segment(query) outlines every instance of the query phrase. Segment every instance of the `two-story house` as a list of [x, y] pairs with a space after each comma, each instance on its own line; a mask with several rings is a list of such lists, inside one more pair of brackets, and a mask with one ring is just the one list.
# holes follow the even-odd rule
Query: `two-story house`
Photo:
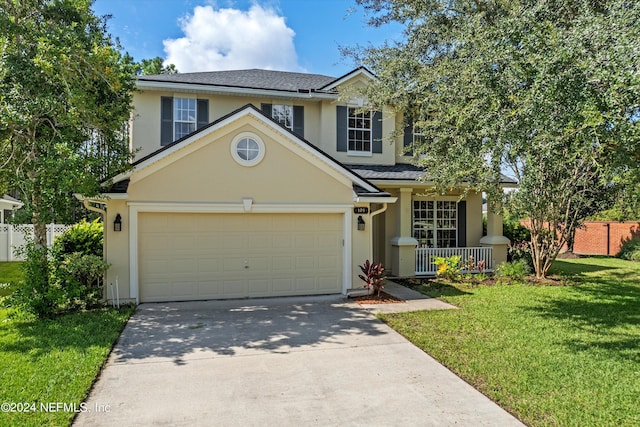
[[383, 262], [391, 276], [410, 276], [435, 273], [431, 257], [457, 254], [492, 265], [506, 258], [506, 240], [502, 235], [502, 220], [489, 212], [487, 237], [482, 234], [482, 194], [472, 190], [461, 200], [459, 192], [434, 196], [428, 181], [421, 180], [424, 171], [412, 165], [406, 150], [420, 135], [407, 128], [402, 136], [394, 130], [403, 124], [401, 115], [366, 110], [366, 100], [345, 101], [338, 96], [342, 88], [367, 84], [375, 77], [363, 67], [337, 78], [320, 75], [262, 70], [247, 70], [139, 76], [130, 127], [133, 170], [115, 177], [104, 197], [85, 201], [85, 206], [105, 213], [106, 260], [111, 264], [106, 283], [118, 283], [119, 297], [144, 302], [342, 293], [361, 286], [359, 266], [367, 259]]

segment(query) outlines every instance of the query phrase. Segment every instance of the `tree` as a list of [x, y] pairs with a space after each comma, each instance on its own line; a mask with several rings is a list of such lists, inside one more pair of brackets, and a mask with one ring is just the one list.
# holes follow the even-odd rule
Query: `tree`
[[406, 124], [420, 129], [425, 142], [414, 149], [416, 161], [426, 168], [428, 177], [442, 190], [471, 182], [495, 200], [501, 196], [500, 177], [507, 170], [519, 181], [519, 190], [506, 203], [509, 210], [526, 215], [531, 221], [531, 247], [536, 275], [543, 278], [562, 246], [585, 217], [599, 207], [603, 195], [618, 187], [609, 186], [614, 177], [638, 167], [640, 154], [638, 114], [640, 110], [639, 37], [640, 3], [626, 0], [503, 0], [357, 0], [370, 13], [370, 24], [378, 26], [396, 20], [405, 26], [403, 40], [376, 46], [355, 47], [344, 52], [371, 69], [380, 78], [364, 91], [374, 109], [388, 104], [405, 113]]
[[[105, 20], [92, 14], [90, 0], [0, 0], [0, 189], [18, 188], [31, 211], [35, 232], [35, 245], [42, 247], [46, 245], [46, 223], [52, 219], [56, 210], [74, 192], [92, 196], [99, 191], [101, 181], [127, 167], [130, 158], [126, 128], [134, 86], [134, 66], [129, 56], [123, 56], [106, 31]], [[47, 268], [43, 259], [42, 268]]]
[[156, 57], [151, 59], [143, 59], [138, 65], [136, 75], [145, 75], [168, 74], [174, 74], [179, 72], [173, 63], [166, 66], [163, 65], [163, 59], [160, 57]]

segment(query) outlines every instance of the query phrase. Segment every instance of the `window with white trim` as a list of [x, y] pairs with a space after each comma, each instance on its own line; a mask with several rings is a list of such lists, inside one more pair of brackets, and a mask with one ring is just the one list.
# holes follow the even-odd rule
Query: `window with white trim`
[[457, 210], [457, 202], [453, 201], [413, 200], [413, 236], [418, 242], [418, 247], [425, 248], [448, 248], [457, 247], [457, 229], [458, 225]]
[[177, 140], [195, 131], [197, 126], [196, 103], [196, 98], [174, 98], [173, 102], [174, 112], [173, 110], [174, 126], [174, 140]]
[[292, 131], [294, 130], [294, 112], [293, 105], [273, 104], [272, 107], [272, 118], [281, 124], [288, 129]]
[[261, 162], [265, 154], [265, 144], [259, 136], [251, 132], [242, 132], [233, 139], [231, 145], [231, 154], [235, 161], [244, 166], [254, 166]]
[[348, 112], [348, 154], [371, 154], [372, 128], [372, 116], [371, 111], [363, 111], [358, 108], [349, 107]]

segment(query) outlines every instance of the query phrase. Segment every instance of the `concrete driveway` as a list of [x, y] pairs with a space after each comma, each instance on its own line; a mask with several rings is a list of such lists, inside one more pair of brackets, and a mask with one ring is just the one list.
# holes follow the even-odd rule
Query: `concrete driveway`
[[80, 426], [167, 425], [175, 426], [248, 425], [270, 426], [335, 425], [510, 426], [521, 423], [366, 311], [338, 296], [320, 297], [289, 298], [157, 304], [143, 304], [129, 321], [104, 370], [86, 402], [88, 411], [79, 414], [74, 423]]

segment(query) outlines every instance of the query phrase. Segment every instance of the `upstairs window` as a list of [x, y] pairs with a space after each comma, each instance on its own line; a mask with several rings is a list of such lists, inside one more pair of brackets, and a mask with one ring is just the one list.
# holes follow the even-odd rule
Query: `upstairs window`
[[350, 107], [348, 111], [348, 154], [371, 154], [372, 124], [371, 111], [362, 111], [356, 108], [352, 108]]
[[379, 111], [363, 111], [359, 108], [343, 106], [336, 106], [336, 151], [341, 152], [345, 152], [349, 155], [356, 156], [370, 156], [376, 153], [382, 153], [382, 113]]
[[208, 99], [203, 99], [171, 97], [161, 97], [161, 146], [167, 145], [192, 133], [208, 124], [209, 120], [208, 103]]
[[264, 103], [260, 105], [264, 114], [272, 118], [277, 122], [300, 137], [304, 137], [304, 107], [300, 106], [285, 104], [274, 104]]
[[292, 105], [288, 105], [274, 104], [272, 107], [272, 118], [288, 129], [293, 131], [293, 120], [294, 114]]
[[196, 118], [196, 99], [190, 98], [173, 98], [174, 112], [174, 133], [173, 140], [177, 140], [195, 131], [197, 123]]

